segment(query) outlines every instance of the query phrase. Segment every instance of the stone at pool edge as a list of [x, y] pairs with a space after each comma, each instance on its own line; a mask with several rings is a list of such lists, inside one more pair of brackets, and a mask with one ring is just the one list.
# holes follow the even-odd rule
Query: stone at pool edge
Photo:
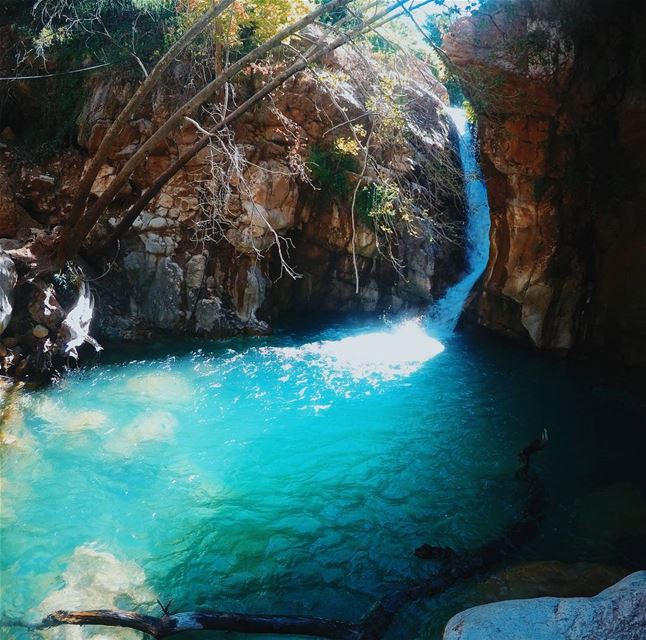
[[558, 640], [589, 640], [593, 638], [613, 640], [644, 640], [646, 636], [646, 571], [638, 571], [628, 576], [616, 584], [589, 598], [560, 598], [548, 597], [519, 600], [508, 600], [467, 609], [450, 619], [444, 630], [443, 640]]

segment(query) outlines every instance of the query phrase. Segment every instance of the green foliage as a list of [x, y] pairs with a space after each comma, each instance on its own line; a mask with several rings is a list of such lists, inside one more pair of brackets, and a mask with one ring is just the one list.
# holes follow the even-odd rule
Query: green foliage
[[396, 204], [399, 199], [400, 195], [399, 189], [396, 184], [386, 182], [382, 183], [372, 183], [360, 189], [357, 195], [355, 209], [360, 219], [369, 226], [378, 225], [385, 228], [392, 220], [396, 213]]
[[447, 90], [449, 97], [449, 101], [451, 105], [460, 105], [464, 103], [466, 99], [462, 88], [460, 79], [452, 74], [442, 79]]
[[371, 32], [367, 34], [366, 38], [370, 45], [373, 52], [383, 54], [390, 55], [395, 53], [399, 50], [395, 47], [392, 42], [375, 32]]
[[353, 155], [341, 152], [335, 149], [328, 149], [314, 144], [309, 150], [308, 165], [310, 176], [316, 188], [321, 189], [326, 197], [342, 197], [347, 196], [350, 190], [350, 183], [347, 176], [347, 172], [356, 173], [359, 169], [357, 161]]
[[462, 104], [462, 108], [464, 109], [467, 122], [473, 125], [477, 124], [477, 115], [475, 109], [470, 101], [465, 99]]
[[98, 64], [103, 62], [136, 64], [133, 52], [146, 64], [154, 64], [164, 50], [169, 32], [177, 27], [176, 0], [113, 0], [98, 2], [87, 0], [69, 0], [65, 3], [55, 0], [44, 0], [34, 5], [34, 10], [28, 16], [23, 15], [18, 23], [19, 30], [34, 41], [36, 49], [42, 56], [56, 60], [61, 71], [66, 69], [63, 64], [82, 66], [83, 61], [90, 59]]

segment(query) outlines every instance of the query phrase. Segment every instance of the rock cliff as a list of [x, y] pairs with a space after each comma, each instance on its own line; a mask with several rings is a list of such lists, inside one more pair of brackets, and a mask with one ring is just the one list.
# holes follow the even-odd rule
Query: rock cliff
[[[100, 333], [111, 338], [132, 338], [159, 331], [213, 336], [265, 332], [276, 318], [308, 312], [391, 312], [424, 308], [460, 275], [463, 268], [461, 182], [456, 142], [444, 110], [446, 91], [421, 64], [404, 82], [395, 70], [372, 58], [340, 49], [316, 68], [296, 75], [268, 100], [238, 121], [228, 137], [207, 148], [174, 177], [141, 215], [104, 264], [96, 261], [92, 287], [96, 294]], [[112, 72], [95, 75], [85, 82], [73, 147], [42, 162], [30, 162], [19, 152], [34, 123], [17, 120], [14, 110], [3, 111], [13, 129], [1, 140], [0, 167], [5, 176], [0, 197], [0, 223], [4, 250], [21, 252], [25, 238], [51, 231], [64, 222], [77, 181], [113, 119], [132, 91], [135, 82]], [[93, 198], [101, 194], [117, 171], [152, 131], [175, 109], [179, 98], [192, 92], [190, 63], [177, 62], [169, 78], [123, 132], [92, 187]], [[154, 151], [120, 194], [95, 233], [94, 242], [107, 236], [131, 201], [200, 134], [194, 122], [188, 121]], [[364, 159], [352, 139], [364, 140], [374, 131], [363, 184], [378, 184], [385, 179], [397, 187], [388, 210], [377, 216], [360, 199], [369, 188], [360, 187], [354, 217], [351, 204]], [[242, 101], [274, 68], [260, 64], [236, 80], [229, 100]], [[390, 101], [399, 111], [401, 136], [384, 136], [387, 113], [375, 113]], [[27, 113], [39, 113], [35, 104], [42, 96], [20, 86], [16, 92]], [[213, 125], [206, 112], [201, 112], [200, 126]], [[317, 177], [317, 169], [333, 175], [328, 182]], [[28, 293], [42, 301], [42, 287]], [[48, 80], [47, 92], [57, 87]]]
[[490, 258], [480, 291], [469, 312], [476, 322], [506, 336], [529, 341], [539, 348], [600, 354], [636, 365], [646, 364], [646, 137], [646, 49], [644, 45], [646, 18], [643, 2], [551, 2], [492, 0], [471, 17], [458, 21], [444, 42], [446, 50], [478, 114], [482, 166], [487, 181], [492, 221]]

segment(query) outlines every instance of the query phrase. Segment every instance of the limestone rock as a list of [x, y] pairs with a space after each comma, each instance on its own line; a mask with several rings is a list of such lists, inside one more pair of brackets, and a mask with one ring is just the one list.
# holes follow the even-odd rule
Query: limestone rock
[[135, 312], [148, 322], [153, 327], [159, 329], [177, 329], [182, 316], [182, 290], [184, 278], [184, 273], [178, 264], [166, 256], [161, 257], [139, 251], [135, 251], [127, 254], [124, 260], [124, 265], [128, 271], [134, 286], [133, 294], [131, 300]]
[[192, 256], [187, 262], [186, 267], [186, 279], [185, 277], [187, 296], [187, 300], [190, 310], [194, 306], [195, 301], [204, 282], [204, 278], [206, 270], [207, 258], [201, 254]]
[[628, 576], [613, 586], [590, 598], [559, 598], [549, 597], [521, 600], [510, 600], [474, 607], [458, 614], [449, 621], [444, 631], [443, 640], [524, 640], [588, 640], [592, 638], [619, 640], [643, 640], [646, 634], [646, 571], [639, 571]]

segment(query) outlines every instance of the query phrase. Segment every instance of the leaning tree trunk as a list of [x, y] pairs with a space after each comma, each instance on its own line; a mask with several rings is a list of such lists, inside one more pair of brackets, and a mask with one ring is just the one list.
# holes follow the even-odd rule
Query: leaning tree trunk
[[[100, 197], [83, 213], [89, 190], [101, 164], [109, 151], [116, 134], [131, 115], [142, 100], [158, 81], [161, 73], [156, 73], [157, 67], [151, 72], [149, 79], [155, 73], [156, 83], [144, 82], [140, 88], [147, 86], [147, 91], [138, 96], [136, 101], [134, 96], [118, 117], [109, 132], [111, 139], [100, 147], [97, 156], [101, 153], [103, 157], [95, 158], [90, 166], [94, 175], [90, 182], [91, 171], [86, 172], [74, 204], [74, 209], [65, 223], [64, 231], [59, 241], [57, 253], [59, 264], [71, 259], [76, 253], [103, 213], [131, 176], [134, 170], [144, 162], [152, 150], [188, 116], [192, 114], [203, 104], [215, 95], [224, 84], [245, 68], [250, 63], [262, 57], [277, 47], [287, 38], [312, 23], [323, 14], [349, 3], [352, 0], [334, 0], [323, 4], [300, 20], [284, 29], [235, 63], [231, 65], [171, 115], [157, 131], [131, 156]], [[119, 121], [119, 126], [113, 129]], [[224, 0], [229, 3], [233, 0]]]
[[78, 187], [66, 225], [65, 232], [61, 240], [60, 251], [63, 258], [70, 257], [68, 245], [73, 245], [73, 230], [83, 213], [91, 188], [100, 169], [111, 150], [118, 135], [148, 95], [159, 83], [164, 73], [177, 56], [201, 34], [212, 21], [234, 2], [234, 0], [223, 0], [202, 15], [168, 50], [157, 63], [150, 73], [137, 89], [128, 102], [118, 115], [104, 136], [92, 160], [85, 170]]

